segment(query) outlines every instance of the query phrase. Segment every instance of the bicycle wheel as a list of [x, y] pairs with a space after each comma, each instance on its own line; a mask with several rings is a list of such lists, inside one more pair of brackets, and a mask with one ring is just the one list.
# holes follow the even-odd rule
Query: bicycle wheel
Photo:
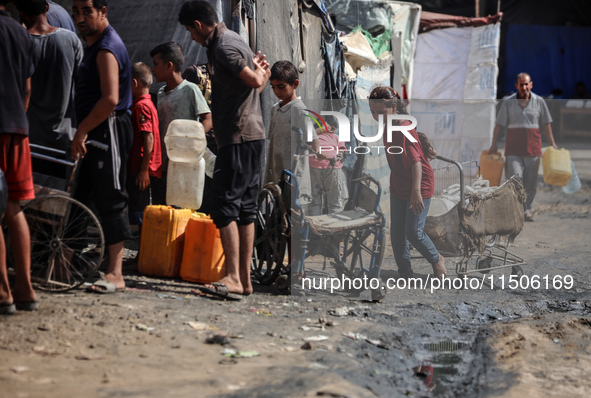
[[254, 276], [260, 283], [265, 285], [273, 283], [278, 275], [278, 272], [283, 265], [283, 259], [286, 247], [285, 227], [281, 207], [279, 201], [279, 196], [271, 189], [263, 188], [258, 197], [258, 205], [257, 216], [255, 224], [255, 238], [252, 265], [252, 271]]
[[31, 237], [31, 277], [34, 284], [41, 290], [57, 292], [61, 292], [73, 289], [81, 285], [94, 275], [102, 261], [105, 247], [103, 231], [98, 219], [89, 208], [76, 200], [64, 195], [51, 195], [39, 197], [27, 204], [23, 210], [29, 226]]

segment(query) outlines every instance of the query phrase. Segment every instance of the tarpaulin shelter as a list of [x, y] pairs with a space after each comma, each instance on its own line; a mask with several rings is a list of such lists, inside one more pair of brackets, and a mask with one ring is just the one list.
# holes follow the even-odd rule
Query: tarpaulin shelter
[[488, 148], [494, 127], [498, 68], [497, 63], [499, 48], [501, 14], [483, 18], [467, 18], [426, 12], [421, 14], [421, 23], [415, 56], [413, 90], [411, 98], [411, 114], [417, 118], [419, 129], [429, 137], [440, 155], [464, 162], [479, 159], [481, 151]]

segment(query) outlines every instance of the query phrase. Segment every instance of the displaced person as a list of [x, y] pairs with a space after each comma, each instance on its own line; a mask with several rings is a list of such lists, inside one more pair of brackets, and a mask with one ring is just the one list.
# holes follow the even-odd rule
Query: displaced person
[[313, 216], [323, 214], [326, 206], [328, 214], [337, 213], [343, 210], [348, 198], [348, 192], [345, 175], [342, 169], [343, 167], [342, 159], [338, 156], [340, 152], [346, 149], [345, 144], [339, 141], [339, 137], [330, 126], [328, 132], [321, 131], [318, 136], [319, 138], [319, 155], [310, 158], [309, 162], [312, 187], [312, 201], [310, 208], [309, 215]]
[[158, 113], [153, 103], [149, 92], [153, 79], [150, 68], [142, 62], [133, 63], [131, 70], [132, 82], [132, 92], [133, 104], [131, 110], [131, 118], [134, 134], [128, 164], [128, 175], [126, 187], [129, 197], [129, 207], [128, 212], [131, 225], [137, 225], [141, 228], [144, 208], [150, 204], [150, 188], [155, 180], [159, 179], [161, 175], [161, 149]]
[[250, 277], [250, 268], [254, 239], [254, 222], [257, 210], [257, 198], [260, 188], [260, 164], [264, 148], [265, 132], [261, 112], [259, 93], [265, 87], [270, 75], [269, 65], [259, 53], [253, 54], [246, 42], [237, 34], [227, 28], [223, 22], [219, 23], [215, 9], [205, 1], [191, 1], [184, 3], [179, 13], [179, 21], [190, 33], [192, 39], [206, 48], [212, 80], [212, 108], [214, 129], [218, 151], [215, 167], [213, 190], [213, 197], [218, 204], [211, 215], [220, 232], [225, 256], [226, 276], [220, 281], [202, 288], [204, 292], [219, 296], [238, 299], [253, 292]]
[[66, 29], [57, 28], [49, 24], [46, 15], [48, 5], [45, 0], [21, 0], [16, 3], [22, 20], [27, 28], [32, 45], [32, 55], [35, 66], [35, 71], [31, 79], [31, 97], [27, 115], [29, 123], [29, 135], [31, 143], [62, 150], [69, 150], [76, 130], [76, 118], [74, 104], [74, 94], [75, 80], [82, 60], [83, 52], [82, 43], [76, 34]]
[[67, 11], [60, 5], [50, 0], [46, 0], [49, 5], [49, 8], [46, 14], [49, 24], [55, 27], [63, 28], [71, 31], [76, 34], [76, 29], [72, 19]]
[[181, 73], [184, 61], [184, 55], [181, 46], [173, 41], [156, 46], [150, 53], [153, 60], [153, 66], [152, 71], [157, 82], [163, 82], [167, 84], [160, 88], [157, 95], [157, 105], [159, 121], [160, 140], [162, 151], [162, 167], [161, 178], [153, 188], [153, 204], [166, 204], [166, 188], [168, 164], [168, 158], [164, 139], [170, 122], [177, 119], [183, 119], [200, 121], [206, 133], [212, 128], [211, 112], [199, 88], [194, 84], [182, 78]]
[[9, 285], [6, 262], [6, 250], [3, 231], [0, 227], [0, 314], [13, 314], [15, 309], [31, 311], [38, 309], [38, 303], [30, 280], [30, 231], [24, 214], [21, 210], [20, 201], [34, 199], [34, 193], [28, 135], [28, 124], [26, 116], [26, 109], [28, 102], [30, 78], [34, 70], [30, 52], [31, 43], [26, 30], [13, 19], [5, 9], [8, 0], [0, 0], [0, 69], [0, 87], [2, 88], [0, 96], [0, 167], [6, 180], [7, 187], [1, 177], [0, 201], [4, 202], [8, 190], [6, 206], [2, 206], [2, 210], [12, 245], [12, 253], [15, 259], [16, 282], [12, 293]]
[[[73, 158], [84, 157], [81, 168], [75, 198], [86, 204], [93, 203], [98, 212], [108, 248], [108, 259], [107, 274], [88, 289], [100, 293], [111, 293], [125, 289], [125, 283], [122, 273], [122, 261], [125, 239], [132, 238], [126, 214], [128, 196], [124, 193], [127, 161], [132, 141], [133, 133], [128, 111], [132, 104], [130, 60], [125, 46], [117, 33], [107, 19], [107, 0], [73, 0], [73, 17], [80, 33], [87, 43], [77, 83], [76, 109], [79, 122], [78, 128], [73, 140], [71, 150]], [[107, 150], [85, 145], [86, 139], [95, 140], [108, 146]]]
[[[304, 131], [304, 111], [306, 107], [301, 98], [297, 96], [296, 90], [299, 85], [298, 72], [296, 67], [289, 61], [278, 61], [271, 68], [270, 84], [273, 91], [279, 100], [271, 109], [271, 118], [269, 126], [269, 145], [264, 180], [265, 184], [271, 182], [278, 183], [284, 169], [292, 171], [298, 179], [299, 189], [298, 203], [303, 206], [307, 206], [311, 202], [312, 196], [308, 151], [301, 148], [299, 154], [295, 152], [299, 141], [305, 139], [292, 130], [292, 127], [297, 127]], [[318, 150], [318, 136], [314, 130], [313, 135], [313, 141], [311, 145], [314, 150]], [[299, 155], [296, 169], [292, 170], [294, 155]]]
[[[434, 275], [439, 278], [447, 274], [444, 258], [437, 250], [431, 240], [424, 231], [424, 227], [434, 189], [434, 174], [429, 161], [429, 156], [433, 153], [427, 141], [423, 143], [414, 128], [408, 132], [418, 141], [413, 143], [400, 132], [393, 132], [392, 137], [392, 142], [386, 142], [387, 134], [384, 134], [384, 142], [388, 164], [391, 170], [390, 179], [391, 242], [400, 278], [410, 278], [415, 276], [411, 267], [410, 244], [432, 265]], [[379, 115], [383, 115], [383, 120], [385, 124], [389, 114], [407, 114], [398, 94], [392, 87], [383, 86], [374, 88], [370, 94], [370, 109], [374, 119], [379, 122]], [[403, 149], [400, 154], [389, 153], [388, 147], [399, 147]], [[400, 125], [409, 125], [410, 121], [403, 121]]]
[[517, 75], [515, 86], [518, 92], [503, 100], [498, 113], [491, 146], [489, 150], [490, 155], [497, 153], [497, 142], [503, 127], [507, 128], [507, 133], [505, 141], [505, 176], [509, 178], [514, 175], [518, 175], [522, 179], [527, 198], [524, 207], [524, 221], [534, 221], [531, 209], [537, 191], [538, 173], [542, 151], [542, 144], [540, 127], [543, 131], [550, 146], [558, 149], [554, 139], [551, 126], [552, 118], [544, 99], [532, 92], [533, 83], [530, 76], [526, 73], [521, 73]]

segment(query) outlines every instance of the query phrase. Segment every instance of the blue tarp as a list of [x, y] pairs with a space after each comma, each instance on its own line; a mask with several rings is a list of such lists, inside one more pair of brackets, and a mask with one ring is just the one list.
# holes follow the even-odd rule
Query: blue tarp
[[554, 88], [560, 88], [564, 93], [563, 98], [570, 98], [575, 93], [575, 84], [579, 81], [583, 81], [587, 87], [591, 88], [591, 28], [584, 27], [527, 25], [510, 24], [507, 30], [505, 53], [505, 64], [504, 83], [500, 90], [501, 95], [516, 92], [514, 85], [516, 75], [521, 72], [529, 73], [534, 83], [533, 90], [536, 94], [544, 96], [549, 95]]

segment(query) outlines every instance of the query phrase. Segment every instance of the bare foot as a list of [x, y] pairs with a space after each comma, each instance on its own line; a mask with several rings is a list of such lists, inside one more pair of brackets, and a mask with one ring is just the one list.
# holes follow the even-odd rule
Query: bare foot
[[249, 274], [248, 279], [245, 275], [244, 278], [241, 274], [241, 284], [243, 288], [243, 292], [242, 294], [246, 296], [250, 295], [253, 293], [253, 289]]
[[443, 276], [447, 275], [447, 271], [445, 265], [445, 260], [441, 253], [439, 259], [437, 263], [432, 265], [435, 277], [440, 278]]
[[[245, 289], [243, 288], [242, 283], [226, 276], [217, 282], [222, 283], [229, 289], [227, 290], [231, 293], [240, 294], [248, 294], [252, 293], [252, 286], [250, 286], [251, 291], [249, 292], [251, 293], [245, 293]], [[210, 284], [206, 284], [205, 286], [209, 288], [214, 288], [214, 286]]]
[[15, 288], [12, 293], [14, 303], [15, 302], [19, 302], [28, 303], [37, 301], [37, 298], [35, 293], [33, 289], [32, 288], [26, 289], [19, 289]]

